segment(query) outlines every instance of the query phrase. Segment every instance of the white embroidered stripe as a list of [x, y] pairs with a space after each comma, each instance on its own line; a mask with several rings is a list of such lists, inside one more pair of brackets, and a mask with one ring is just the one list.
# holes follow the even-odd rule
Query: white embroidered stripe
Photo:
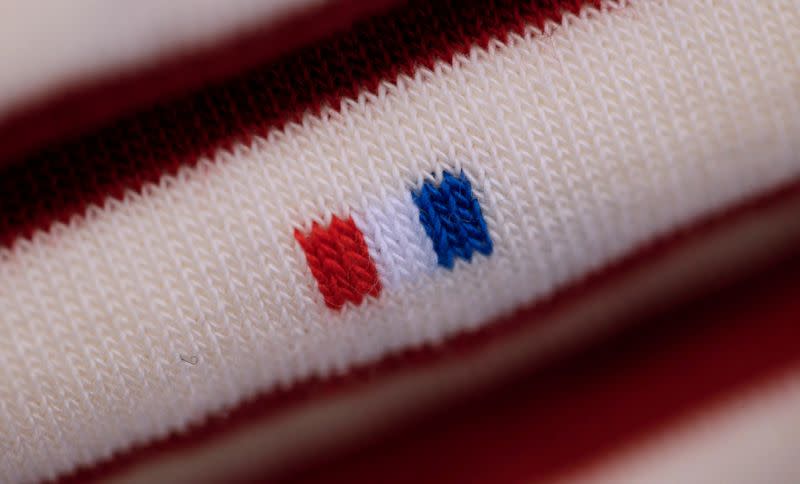
[[[642, 0], [570, 17], [543, 36], [534, 29], [438, 66], [343, 103], [341, 110], [327, 112], [211, 160], [107, 206], [0, 254], [0, 435], [4, 435], [0, 480], [33, 480], [99, 459], [134, 443], [156, 438], [259, 392], [316, 374], [325, 376], [405, 347], [431, 342], [486, 323], [524, 303], [530, 303], [662, 233], [798, 174], [800, 160], [800, 6], [795, 0], [669, 0]], [[424, 284], [402, 286], [364, 304], [335, 313], [325, 307], [292, 233], [295, 225], [388, 203], [426, 174], [444, 168], [457, 172], [463, 167], [471, 177], [495, 246], [491, 257], [459, 262], [453, 271], [434, 271]], [[183, 362], [179, 355], [198, 358], [196, 366]]]
[[427, 275], [437, 268], [437, 258], [431, 241], [420, 224], [418, 208], [413, 201], [408, 190], [396, 196], [386, 196], [382, 204], [352, 210], [352, 216], [358, 228], [362, 231], [372, 259], [377, 267], [381, 283], [385, 290], [393, 290], [408, 284], [421, 285], [427, 281]]

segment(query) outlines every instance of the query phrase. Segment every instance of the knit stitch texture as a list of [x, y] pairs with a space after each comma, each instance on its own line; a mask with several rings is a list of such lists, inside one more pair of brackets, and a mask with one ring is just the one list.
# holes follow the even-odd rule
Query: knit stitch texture
[[[316, 377], [323, 378], [410, 348], [435, 344], [537, 302], [657, 238], [800, 176], [800, 4], [795, 0], [634, 0], [555, 16], [551, 24], [538, 14], [518, 30], [483, 29], [506, 20], [490, 1], [462, 27], [456, 7], [428, 20], [429, 34], [468, 44], [413, 68], [393, 70], [403, 42], [382, 44], [384, 35], [408, 39], [411, 51], [428, 41], [411, 20], [426, 19], [424, 7], [392, 30], [363, 29], [352, 66], [324, 48], [280, 63], [256, 76], [135, 116], [86, 139], [46, 150], [0, 177], [3, 244], [0, 265], [0, 482], [36, 481], [195, 425], [252, 397]], [[476, 257], [443, 271], [408, 187], [423, 187], [431, 173], [467, 174], [491, 241], [491, 257]], [[532, 326], [532, 338], [542, 336], [542, 347], [526, 358], [574, 341], [599, 328]], [[312, 268], [295, 230], [318, 263]], [[367, 70], [374, 84], [352, 82]], [[383, 279], [366, 269], [366, 260], [373, 260]], [[353, 265], [351, 274], [327, 261]], [[270, 89], [258, 80], [281, 78]], [[354, 239], [350, 220], [364, 235]], [[327, 307], [321, 286], [333, 294]], [[516, 10], [536, 11], [536, 1]]]
[[576, 13], [583, 5], [599, 5], [599, 0], [411, 0], [407, 5], [387, 15], [360, 22], [348, 31], [239, 76], [122, 119], [86, 135], [47, 147], [29, 156], [24, 162], [2, 169], [0, 182], [0, 246], [10, 246], [21, 237], [30, 238], [36, 229], [46, 229], [55, 222], [67, 223], [73, 216], [82, 214], [92, 205], [102, 205], [109, 196], [121, 200], [127, 190], [139, 191], [145, 185], [176, 174], [181, 167], [195, 166], [203, 156], [213, 156], [217, 151], [248, 143], [288, 124], [300, 122], [307, 113], [319, 114], [323, 108], [339, 108], [344, 99], [355, 99], [364, 92], [376, 93], [382, 82], [393, 82], [401, 75], [413, 75], [420, 68], [431, 69], [437, 61], [449, 62], [455, 55], [466, 53], [475, 46], [485, 46], [492, 38], [503, 38], [510, 32], [520, 33], [530, 26], [542, 28], [547, 21], [559, 21], [564, 13]]
[[310, 234], [304, 235], [298, 230], [294, 231], [296, 238], [304, 250], [309, 267], [316, 280], [327, 305], [333, 309], [341, 309], [347, 301], [360, 305], [365, 295], [379, 296], [381, 288], [376, 268], [370, 257], [363, 236], [351, 218], [344, 220], [334, 216], [329, 227], [322, 228], [315, 222]]
[[451, 270], [457, 257], [471, 262], [473, 251], [489, 256], [492, 251], [492, 242], [483, 217], [478, 200], [473, 197], [471, 185], [463, 171], [456, 177], [446, 171], [441, 182], [437, 187], [432, 181], [426, 181], [420, 189], [413, 192], [413, 199], [420, 210], [420, 220], [426, 232], [431, 239], [438, 258], [438, 264]]

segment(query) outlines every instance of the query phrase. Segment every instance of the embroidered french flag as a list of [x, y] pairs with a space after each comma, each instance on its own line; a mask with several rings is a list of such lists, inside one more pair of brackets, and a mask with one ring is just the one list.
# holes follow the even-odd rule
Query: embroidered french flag
[[471, 182], [463, 171], [456, 174], [445, 171], [439, 180], [426, 180], [421, 187], [410, 189], [401, 196], [387, 199], [381, 204], [354, 210], [350, 217], [342, 218], [334, 215], [329, 225], [324, 228], [315, 222], [309, 233], [295, 230], [295, 237], [304, 251], [308, 266], [328, 307], [339, 311], [348, 301], [359, 306], [367, 295], [378, 297], [384, 287], [390, 290], [411, 283], [439, 267], [452, 270], [458, 258], [470, 262], [476, 253], [488, 256], [492, 253], [493, 245], [479, 202], [473, 194]]

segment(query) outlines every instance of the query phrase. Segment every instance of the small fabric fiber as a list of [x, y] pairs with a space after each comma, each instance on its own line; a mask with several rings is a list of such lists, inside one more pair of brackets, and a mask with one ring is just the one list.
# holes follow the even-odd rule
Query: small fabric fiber
[[341, 309], [348, 300], [358, 305], [366, 295], [379, 296], [381, 289], [376, 268], [370, 257], [363, 236], [351, 218], [344, 220], [334, 216], [328, 228], [322, 228], [315, 222], [309, 235], [303, 235], [299, 230], [295, 230], [295, 237], [303, 249], [309, 266], [327, 305], [333, 309]]
[[420, 221], [426, 232], [433, 242], [439, 265], [452, 270], [456, 257], [471, 261], [473, 251], [490, 256], [493, 248], [491, 239], [477, 199], [473, 196], [471, 184], [462, 171], [457, 178], [448, 172], [444, 172], [442, 181], [437, 187], [430, 181], [425, 182], [420, 190], [413, 192], [412, 196], [420, 211]]

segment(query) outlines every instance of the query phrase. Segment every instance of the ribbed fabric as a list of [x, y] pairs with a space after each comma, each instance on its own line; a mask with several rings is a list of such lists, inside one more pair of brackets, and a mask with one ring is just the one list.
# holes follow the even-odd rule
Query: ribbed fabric
[[[230, 126], [197, 115], [193, 135], [168, 136], [163, 120], [183, 118], [180, 110], [161, 110], [155, 127], [140, 119], [117, 125], [98, 137], [36, 158], [0, 182], [8, 193], [4, 234], [13, 247], [0, 251], [0, 382], [0, 435], [11, 437], [0, 456], [0, 480], [29, 481], [108, 457], [113, 452], [184, 428], [251, 395], [315, 375], [324, 376], [414, 345], [437, 342], [538, 300], [655, 237], [800, 175], [800, 6], [794, 1], [641, 0], [587, 9], [539, 29], [541, 16], [532, 17], [522, 31], [480, 42], [442, 62], [418, 65], [412, 75], [369, 69], [393, 81], [366, 85], [336, 109], [307, 110], [299, 122], [266, 131], [278, 118], [269, 99], [244, 104], [264, 111], [246, 117], [247, 107], [237, 111]], [[492, 244], [491, 256], [457, 260], [452, 270], [408, 271], [420, 277], [332, 312], [294, 234], [307, 234], [338, 219], [356, 222], [374, 207], [393, 207], [434, 173], [467, 174]], [[361, 228], [368, 251], [386, 234], [394, 241], [417, 237], [387, 217], [371, 217], [374, 226]], [[71, 221], [26, 239], [18, 237], [58, 219]], [[210, 96], [202, 113], [230, 105]], [[385, 262], [404, 257], [372, 258], [380, 279]], [[38, 170], [66, 176], [26, 178]], [[225, 146], [186, 164], [184, 159]], [[203, 143], [188, 143], [194, 135], [207, 136]], [[333, 71], [320, 70], [319, 78], [330, 79]]]
[[307, 112], [318, 113], [324, 107], [338, 108], [343, 99], [356, 97], [362, 92], [376, 92], [381, 82], [395, 80], [399, 74], [413, 75], [418, 67], [431, 68], [437, 59], [448, 63], [455, 54], [466, 52], [475, 45], [485, 46], [491, 37], [504, 37], [508, 32], [520, 32], [528, 25], [541, 28], [547, 20], [559, 20], [562, 12], [576, 12], [588, 0], [539, 0], [533, 1], [501, 0], [414, 0], [391, 14], [362, 22], [343, 34], [224, 83], [215, 85], [124, 119], [86, 136], [47, 148], [0, 172], [0, 245], [11, 246], [18, 237], [30, 237], [35, 229], [46, 229], [54, 222], [67, 223], [72, 216], [83, 214], [91, 204], [102, 205], [107, 197], [121, 198], [127, 189], [138, 190], [145, 184], [157, 182], [161, 176], [173, 175], [183, 166], [194, 166], [201, 155], [212, 156], [218, 148], [230, 149], [238, 142], [245, 143], [289, 122], [299, 122]]

